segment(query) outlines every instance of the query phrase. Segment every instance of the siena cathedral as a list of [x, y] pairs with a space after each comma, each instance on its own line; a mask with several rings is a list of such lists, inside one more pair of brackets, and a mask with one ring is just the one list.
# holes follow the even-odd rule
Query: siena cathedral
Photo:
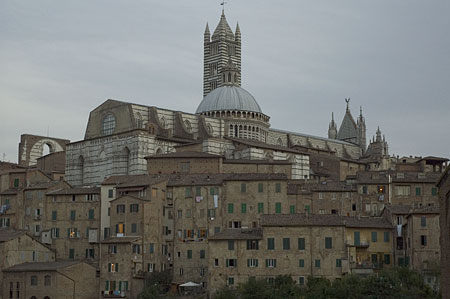
[[207, 24], [204, 34], [204, 75], [203, 99], [197, 107], [195, 114], [170, 110], [162, 108], [109, 99], [91, 111], [83, 140], [68, 144], [66, 151], [66, 179], [72, 186], [97, 185], [110, 175], [143, 174], [148, 173], [145, 157], [185, 150], [194, 144], [205, 153], [220, 155], [225, 159], [263, 161], [285, 161], [291, 164], [291, 179], [309, 179], [311, 174], [309, 157], [306, 153], [313, 151], [333, 155], [342, 159], [372, 161], [382, 165], [382, 160], [388, 156], [387, 144], [378, 129], [375, 139], [367, 147], [365, 121], [361, 111], [356, 121], [350, 111], [348, 98], [346, 112], [339, 128], [333, 117], [329, 125], [327, 138], [272, 128], [270, 124], [270, 116], [264, 113], [257, 101], [250, 92], [241, 87], [241, 32], [238, 24], [233, 33], [223, 11], [220, 20], [212, 35]]

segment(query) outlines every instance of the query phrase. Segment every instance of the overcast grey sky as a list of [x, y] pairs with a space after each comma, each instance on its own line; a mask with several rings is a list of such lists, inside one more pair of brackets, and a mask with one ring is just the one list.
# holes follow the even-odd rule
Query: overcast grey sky
[[[326, 136], [332, 111], [339, 126], [345, 111], [344, 98], [351, 97], [351, 111], [356, 118], [361, 105], [366, 119], [368, 139], [374, 135], [378, 125], [386, 136], [391, 154], [450, 156], [450, 1], [398, 0], [313, 1], [291, 0], [275, 1], [229, 0], [224, 11], [233, 30], [239, 20], [242, 37], [242, 86], [254, 95], [265, 113], [271, 116], [271, 127], [321, 136]], [[174, 1], [131, 0], [62, 1], [0, 0], [0, 160], [6, 153], [6, 160], [16, 162], [20, 134], [29, 133], [69, 139], [75, 141], [83, 138], [89, 112], [109, 98], [189, 112], [194, 112], [202, 99], [203, 37], [206, 21], [213, 31], [219, 21], [221, 10], [220, 1], [210, 0]]]

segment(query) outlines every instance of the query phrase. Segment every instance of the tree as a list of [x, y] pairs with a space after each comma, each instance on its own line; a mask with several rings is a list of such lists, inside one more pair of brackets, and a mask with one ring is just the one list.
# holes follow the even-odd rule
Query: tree
[[157, 299], [161, 298], [160, 293], [160, 286], [157, 284], [154, 285], [145, 287], [143, 292], [139, 294], [138, 299]]

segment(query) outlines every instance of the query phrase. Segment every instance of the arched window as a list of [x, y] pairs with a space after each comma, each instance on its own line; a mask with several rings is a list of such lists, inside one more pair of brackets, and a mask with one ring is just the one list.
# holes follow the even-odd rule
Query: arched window
[[207, 130], [210, 135], [214, 134], [213, 133], [213, 129], [211, 125], [211, 124], [208, 123], [207, 126]]
[[166, 122], [164, 117], [163, 116], [160, 120], [160, 124], [162, 128], [166, 128]]
[[225, 83], [225, 75], [224, 73], [222, 77], [223, 83]]
[[44, 286], [51, 286], [51, 276], [49, 275], [45, 275], [44, 278]]
[[138, 112], [136, 115], [136, 127], [139, 128], [143, 128], [143, 126], [142, 117], [140, 113]]
[[110, 135], [114, 132], [116, 121], [114, 116], [112, 113], [108, 113], [103, 119], [102, 126], [102, 132], [104, 136], [106, 135]]
[[79, 170], [80, 178], [80, 184], [83, 185], [84, 183], [84, 158], [81, 154], [78, 159]]
[[277, 145], [282, 146], [283, 146], [283, 142], [281, 138], [278, 138], [277, 143]]
[[192, 127], [190, 122], [188, 121], [190, 120], [186, 120], [185, 123], [186, 128], [187, 132], [191, 133], [192, 131]]
[[130, 151], [128, 147], [125, 147], [122, 152], [123, 152], [123, 160], [124, 174], [129, 174], [130, 158]]
[[159, 148], [156, 150], [156, 154], [163, 154], [163, 150], [160, 148]]

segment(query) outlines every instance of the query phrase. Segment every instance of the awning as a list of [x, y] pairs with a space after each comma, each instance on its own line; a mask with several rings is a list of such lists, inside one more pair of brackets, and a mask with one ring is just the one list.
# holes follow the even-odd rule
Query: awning
[[180, 285], [182, 287], [194, 287], [201, 286], [201, 284], [199, 284], [192, 282], [188, 282]]

